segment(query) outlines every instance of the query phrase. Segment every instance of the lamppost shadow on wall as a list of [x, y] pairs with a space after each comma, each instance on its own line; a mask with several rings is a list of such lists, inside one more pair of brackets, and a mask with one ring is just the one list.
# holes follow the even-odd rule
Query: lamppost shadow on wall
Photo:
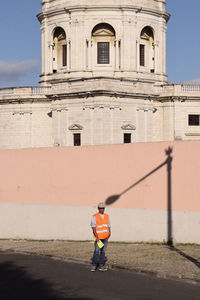
[[106, 205], [110, 205], [118, 201], [121, 196], [126, 193], [140, 183], [164, 166], [166, 165], [167, 167], [167, 244], [170, 246], [174, 245], [173, 244], [172, 225], [172, 198], [171, 181], [172, 177], [171, 175], [172, 165], [172, 161], [173, 157], [171, 156], [173, 149], [172, 147], [167, 147], [169, 148], [165, 150], [165, 153], [167, 157], [165, 161], [158, 166], [143, 177], [141, 178], [133, 184], [119, 194], [113, 195], [107, 198], [105, 202]]
[[191, 262], [197, 267], [200, 269], [200, 262], [196, 259], [185, 253], [173, 245], [173, 238], [172, 221], [173, 223], [172, 216], [172, 175], [171, 177], [172, 163], [173, 157], [171, 156], [172, 152], [173, 149], [170, 147], [164, 151], [167, 157], [166, 160], [150, 172], [136, 182], [119, 194], [108, 197], [105, 201], [106, 205], [110, 205], [117, 201], [124, 194], [150, 176], [161, 168], [166, 165], [167, 167], [167, 243], [171, 251], [174, 251], [185, 258]]

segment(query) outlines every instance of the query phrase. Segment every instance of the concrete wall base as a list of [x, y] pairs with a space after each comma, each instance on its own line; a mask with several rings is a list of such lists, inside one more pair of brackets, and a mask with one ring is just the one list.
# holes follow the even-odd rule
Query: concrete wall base
[[[11, 203], [0, 203], [0, 239], [24, 239], [47, 240], [57, 239], [64, 240], [88, 240], [92, 239], [92, 234], [90, 226], [90, 220], [92, 215], [97, 211], [95, 207], [46, 205], [17, 204]], [[168, 211], [159, 210], [151, 210], [128, 208], [112, 208], [110, 207], [105, 210], [109, 214], [111, 219], [112, 233], [111, 241], [130, 242], [166, 242], [168, 237]], [[175, 243], [200, 243], [199, 227], [200, 223], [200, 212], [182, 211], [174, 211], [172, 214], [172, 224], [169, 224], [172, 229], [172, 236]]]

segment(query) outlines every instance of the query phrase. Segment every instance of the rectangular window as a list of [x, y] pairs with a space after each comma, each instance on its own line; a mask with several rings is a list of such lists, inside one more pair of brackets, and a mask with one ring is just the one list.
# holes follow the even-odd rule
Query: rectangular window
[[124, 133], [124, 143], [131, 143], [131, 134], [129, 133]]
[[193, 115], [188, 115], [188, 125], [191, 126], [200, 126], [200, 115], [192, 114]]
[[145, 45], [140, 44], [140, 66], [145, 66]]
[[67, 45], [63, 45], [62, 48], [62, 64], [63, 66], [67, 66]]
[[79, 133], [74, 133], [74, 146], [81, 146], [81, 134]]
[[110, 51], [109, 47], [110, 48], [109, 42], [98, 42], [97, 45], [97, 63], [100, 64], [109, 64], [110, 62], [109, 51]]

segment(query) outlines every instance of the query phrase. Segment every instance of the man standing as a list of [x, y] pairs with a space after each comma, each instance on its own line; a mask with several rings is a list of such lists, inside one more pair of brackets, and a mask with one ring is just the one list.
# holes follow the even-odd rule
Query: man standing
[[[100, 211], [92, 216], [91, 225], [93, 232], [95, 240], [95, 248], [92, 260], [92, 264], [91, 271], [95, 271], [96, 270], [98, 261], [99, 253], [100, 251], [99, 267], [99, 271], [107, 271], [107, 268], [104, 266], [105, 254], [107, 246], [108, 240], [111, 234], [110, 223], [109, 217], [108, 214], [104, 214], [105, 206], [106, 205], [102, 202], [98, 204], [98, 210]], [[100, 240], [103, 243], [101, 249], [98, 245]]]

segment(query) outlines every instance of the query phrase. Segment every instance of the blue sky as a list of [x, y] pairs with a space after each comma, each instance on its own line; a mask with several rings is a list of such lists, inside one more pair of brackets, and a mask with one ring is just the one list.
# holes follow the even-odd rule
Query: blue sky
[[[0, 87], [34, 85], [38, 84], [40, 72], [41, 49], [40, 38], [40, 25], [36, 17], [37, 13], [41, 12], [41, 0], [9, 0], [5, 1], [1, 1], [0, 30], [1, 39], [0, 62]], [[171, 16], [168, 26], [167, 37], [167, 70], [169, 82], [189, 82], [195, 80], [200, 84], [200, 62], [199, 58], [200, 48], [200, 20], [199, 16], [200, 8], [200, 0], [166, 0], [166, 7]]]
[[1, 1], [0, 26], [1, 45], [0, 54], [0, 87], [32, 85], [38, 85], [39, 77], [41, 68], [40, 67], [41, 53], [40, 30], [40, 24], [36, 17], [37, 13], [41, 12], [41, 0], [9, 0], [5, 1]]
[[167, 66], [168, 80], [171, 82], [185, 82], [195, 80], [193, 81], [200, 84], [200, 59], [199, 61], [200, 53], [200, 19], [199, 15], [200, 9], [200, 0], [166, 0], [166, 7], [167, 11], [172, 15], [168, 23], [167, 40]]

